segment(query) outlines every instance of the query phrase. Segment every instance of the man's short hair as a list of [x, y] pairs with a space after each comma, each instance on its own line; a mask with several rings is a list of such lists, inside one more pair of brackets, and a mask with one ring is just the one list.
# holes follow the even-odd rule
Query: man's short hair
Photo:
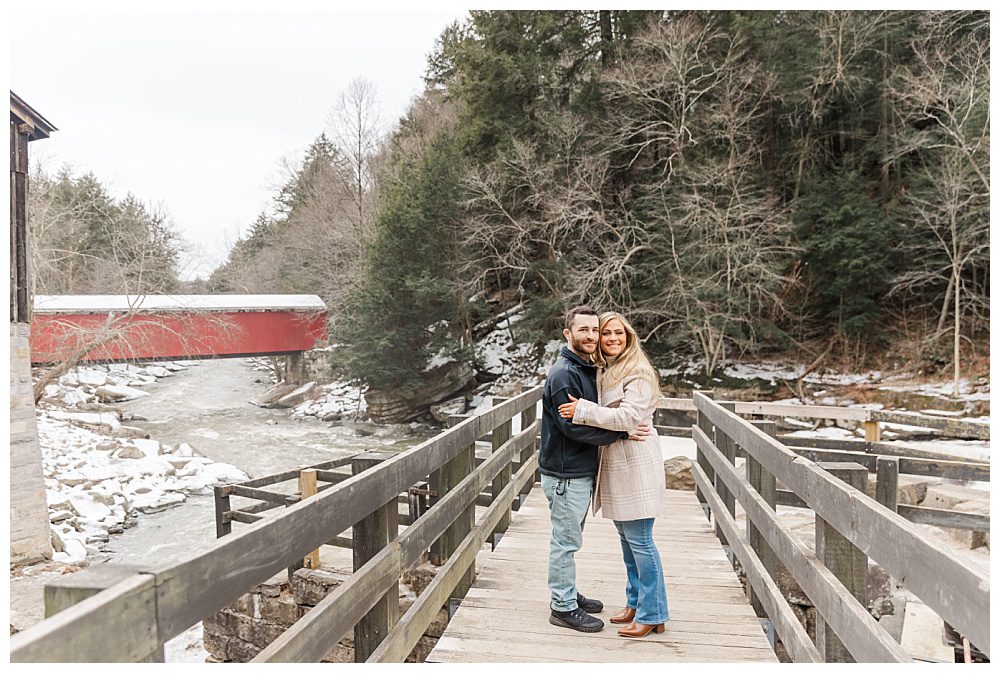
[[565, 328], [568, 330], [572, 330], [572, 326], [575, 318], [580, 315], [591, 315], [597, 317], [598, 315], [595, 309], [587, 305], [580, 305], [570, 309], [567, 313], [565, 319]]

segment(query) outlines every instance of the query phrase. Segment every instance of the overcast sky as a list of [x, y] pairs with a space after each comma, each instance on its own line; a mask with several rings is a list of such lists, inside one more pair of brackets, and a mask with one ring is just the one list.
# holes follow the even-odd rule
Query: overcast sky
[[52, 171], [67, 162], [79, 173], [91, 171], [119, 197], [130, 191], [145, 202], [161, 204], [170, 212], [183, 237], [198, 249], [198, 268], [185, 270], [185, 276], [205, 274], [224, 259], [226, 245], [242, 234], [271, 199], [283, 157], [296, 158], [323, 129], [338, 94], [358, 75], [371, 81], [378, 89], [384, 119], [391, 125], [403, 114], [409, 101], [422, 90], [426, 59], [443, 27], [466, 14], [461, 10], [301, 11], [151, 11], [50, 9], [12, 12], [11, 89], [60, 129], [48, 139], [32, 143], [32, 157]]

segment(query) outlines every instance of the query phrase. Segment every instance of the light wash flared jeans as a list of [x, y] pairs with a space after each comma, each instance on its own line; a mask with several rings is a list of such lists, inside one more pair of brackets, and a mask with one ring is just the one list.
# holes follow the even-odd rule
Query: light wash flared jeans
[[640, 624], [653, 625], [668, 622], [669, 616], [664, 575], [660, 556], [652, 536], [654, 518], [614, 522], [619, 534], [620, 541], [627, 572], [626, 607], [636, 609], [635, 621]]

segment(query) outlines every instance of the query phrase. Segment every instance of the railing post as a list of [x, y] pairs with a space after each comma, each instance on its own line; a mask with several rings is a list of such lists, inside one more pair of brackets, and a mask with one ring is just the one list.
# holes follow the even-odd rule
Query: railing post
[[[815, 532], [815, 547], [817, 556], [843, 584], [847, 591], [867, 609], [867, 597], [868, 565], [865, 553], [854, 545], [818, 515], [816, 515]], [[856, 661], [822, 618], [822, 614], [817, 616], [816, 633], [816, 644], [826, 662], [852, 662]], [[856, 463], [821, 463], [816, 464], [864, 494], [869, 474], [866, 468]]]
[[[736, 443], [733, 439], [716, 427], [714, 434], [714, 443], [727, 461], [735, 466]], [[715, 480], [717, 494], [735, 521], [735, 498], [726, 486], [720, 477]], [[729, 551], [729, 545], [721, 528], [716, 524], [716, 534], [723, 546], [727, 548], [727, 554]], [[735, 403], [729, 402], [720, 402], [719, 406], [728, 411], [735, 413]]]
[[[711, 484], [715, 482], [715, 474], [714, 469], [709, 461], [703, 454], [704, 453], [699, 445], [696, 449], [696, 461], [703, 471]], [[696, 410], [696, 425], [709, 439], [714, 441], [714, 427], [710, 420], [700, 410]], [[707, 518], [711, 519], [711, 513], [705, 497], [700, 491], [699, 487], [696, 485], [695, 490], [695, 494]], [[713, 395], [711, 391], [699, 391], [711, 400]]]
[[[317, 478], [315, 469], [304, 469], [300, 471], [298, 480], [299, 490], [302, 499], [316, 495], [318, 491]], [[306, 568], [314, 569], [320, 567], [320, 554], [319, 549], [315, 549], [307, 554], [303, 561]]]
[[[521, 428], [522, 432], [537, 420], [537, 406], [533, 405], [521, 413]], [[538, 440], [536, 435], [532, 442], [525, 447], [521, 452], [519, 458], [519, 468], [527, 463], [537, 450], [537, 444]], [[525, 484], [520, 493], [518, 498], [516, 511], [530, 492], [533, 485], [533, 480], [529, 480]], [[536, 477], [538, 473], [536, 469]]]
[[214, 486], [214, 491], [215, 511], [216, 529], [217, 539], [231, 533], [232, 528], [232, 523], [228, 520], [226, 515], [231, 511], [231, 504], [228, 486]]
[[865, 441], [873, 443], [881, 441], [881, 431], [879, 422], [875, 420], [866, 420], [864, 423]]
[[[428, 509], [436, 504], [440, 499], [444, 497], [451, 486], [448, 482], [446, 466], [443, 466], [430, 474], [428, 478], [428, 489], [434, 494], [429, 496]], [[444, 565], [453, 550], [444, 550], [442, 545], [446, 544], [446, 535], [443, 535], [432, 543], [429, 550], [428, 559], [431, 564], [435, 566]], [[466, 419], [465, 415], [452, 415], [447, 418], [445, 425], [449, 428], [453, 427], [458, 423]]]
[[[355, 572], [386, 546], [398, 534], [398, 507], [397, 496], [393, 496], [391, 500], [354, 525], [352, 529], [353, 545], [353, 568]], [[355, 663], [365, 662], [399, 619], [399, 594], [394, 587], [388, 591], [354, 627], [355, 647]], [[393, 454], [371, 452], [356, 456], [352, 461], [352, 474], [357, 475], [392, 457]]]
[[[91, 565], [79, 572], [61, 576], [44, 586], [44, 614], [46, 619], [102, 591], [144, 572], [140, 568], [133, 566], [122, 566], [106, 564]], [[144, 658], [137, 661], [148, 663], [164, 663], [164, 648], [162, 643], [157, 643], [156, 647]], [[150, 638], [155, 637], [157, 630], [155, 611], [154, 607], [153, 622], [150, 626]], [[149, 602], [155, 606], [155, 598], [150, 595]], [[151, 585], [150, 591], [155, 594], [155, 590]], [[95, 632], [95, 638], [99, 631], [99, 627]], [[146, 641], [151, 647], [152, 641]]]
[[[509, 418], [492, 430], [492, 452], [495, 452], [512, 437], [512, 419]], [[507, 462], [492, 482], [490, 502], [494, 502], [497, 497], [510, 482], [512, 474], [511, 469], [511, 462]], [[491, 548], [495, 548], [496, 544], [508, 528], [511, 520], [510, 507], [508, 506], [491, 534]], [[493, 406], [508, 399], [504, 397], [494, 397], [492, 401]]]
[[[475, 503], [473, 502], [440, 536], [436, 549], [432, 545], [432, 564], [443, 565], [459, 546], [475, 525]], [[442, 497], [459, 483], [475, 469], [475, 447], [475, 442], [461, 451], [431, 476], [437, 486], [430, 487]], [[471, 586], [475, 575], [475, 566], [474, 561], [453, 591], [449, 600], [449, 616], [457, 602], [463, 598]], [[466, 419], [461, 416], [454, 416], [450, 419], [449, 427]]]
[[[765, 502], [772, 510], [776, 510], [776, 481], [774, 476], [762, 467], [760, 463], [746, 451], [746, 460], [747, 478], [752, 488], [759, 493]], [[747, 537], [750, 545], [756, 555], [771, 578], [776, 580], [777, 574], [777, 556], [749, 517], [747, 517]], [[776, 435], [776, 423], [771, 421], [751, 421], [751, 424], [772, 437]], [[751, 604], [758, 616], [766, 616], [764, 609], [758, 598], [753, 592], [752, 588], [748, 586], [748, 592]]]
[[876, 500], [881, 504], [895, 513], [898, 508], [898, 491], [899, 457], [878, 456], [876, 464]]

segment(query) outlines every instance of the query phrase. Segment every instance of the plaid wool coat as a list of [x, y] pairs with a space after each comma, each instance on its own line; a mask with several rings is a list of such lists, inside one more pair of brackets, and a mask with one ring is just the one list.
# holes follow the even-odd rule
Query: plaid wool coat
[[[653, 518], [666, 512], [667, 498], [662, 454], [658, 437], [655, 433], [641, 441], [624, 439], [600, 448], [600, 461], [593, 498], [593, 513], [618, 521]], [[658, 400], [653, 385], [637, 376], [628, 376], [616, 384], [606, 384], [603, 370], [598, 371], [598, 404], [580, 398], [572, 422], [617, 431], [633, 432], [641, 423], [652, 425], [653, 414]]]

